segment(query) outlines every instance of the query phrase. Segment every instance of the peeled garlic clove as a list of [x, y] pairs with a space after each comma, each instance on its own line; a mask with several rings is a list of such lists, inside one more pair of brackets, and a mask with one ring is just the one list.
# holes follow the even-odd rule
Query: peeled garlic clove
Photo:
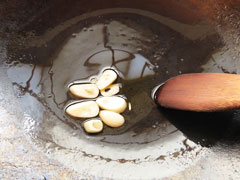
[[75, 85], [71, 85], [70, 88], [69, 87], [71, 93], [75, 96], [81, 98], [96, 98], [98, 96], [99, 92], [99, 91], [98, 87], [94, 84], [73, 84]]
[[123, 112], [126, 108], [127, 107], [127, 103], [126, 103], [125, 99], [122, 98], [117, 96], [113, 96], [109, 97], [101, 97], [96, 100], [97, 103], [100, 107], [101, 108], [105, 110], [108, 110], [113, 111], [119, 113]]
[[102, 73], [100, 77], [96, 83], [97, 86], [100, 90], [104, 89], [112, 83], [117, 79], [117, 73], [113, 70], [110, 69], [106, 70]]
[[103, 96], [107, 97], [112, 96], [118, 93], [119, 93], [120, 89], [118, 84], [113, 84], [100, 91]]
[[90, 118], [95, 117], [97, 116], [99, 112], [99, 108], [98, 104], [94, 101], [84, 101], [86, 102], [81, 102], [70, 105], [66, 108], [66, 113], [70, 116], [78, 118]]
[[98, 133], [102, 131], [103, 129], [103, 124], [101, 120], [99, 119], [88, 119], [90, 120], [86, 120], [83, 124], [83, 126], [86, 132], [91, 133]]
[[124, 117], [120, 114], [112, 111], [105, 110], [101, 110], [99, 114], [100, 117], [105, 124], [111, 127], [119, 127], [123, 125], [125, 121]]

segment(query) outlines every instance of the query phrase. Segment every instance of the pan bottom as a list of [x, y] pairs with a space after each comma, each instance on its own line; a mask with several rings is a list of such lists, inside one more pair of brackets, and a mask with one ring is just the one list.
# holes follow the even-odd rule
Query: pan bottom
[[[184, 73], [202, 72], [209, 59], [217, 50], [223, 46], [221, 39], [213, 27], [207, 24], [187, 25], [162, 16], [141, 10], [127, 9], [108, 9], [82, 15], [66, 22], [53, 29], [47, 31], [41, 36], [27, 37], [30, 44], [19, 51], [12, 52], [19, 61], [8, 61], [8, 75], [11, 80], [17, 96], [21, 102], [25, 117], [20, 123], [27, 135], [36, 146], [47, 154], [79, 172], [84, 176], [90, 176], [128, 179], [146, 179], [166, 177], [177, 173], [194, 164], [210, 150], [198, 144], [202, 137], [193, 141], [188, 139], [179, 129], [185, 131], [175, 120], [178, 113], [174, 112], [170, 113], [158, 108], [151, 99], [151, 91], [153, 87], [171, 77]], [[63, 109], [70, 99], [67, 90], [67, 85], [74, 80], [82, 80], [99, 73], [102, 68], [113, 65], [128, 79], [123, 81], [122, 93], [127, 96], [133, 107], [133, 111], [126, 115], [126, 125], [116, 130], [106, 127], [103, 133], [96, 136], [86, 135], [82, 129], [80, 123], [65, 116]], [[194, 121], [194, 117], [185, 112], [180, 117], [188, 117]], [[208, 117], [204, 115], [200, 118]]]

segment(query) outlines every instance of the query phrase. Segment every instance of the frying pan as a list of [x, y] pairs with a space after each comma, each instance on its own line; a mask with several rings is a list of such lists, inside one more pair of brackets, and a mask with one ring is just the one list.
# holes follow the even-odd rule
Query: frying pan
[[[59, 0], [41, 1], [0, 1], [0, 46], [0, 74], [1, 84], [0, 88], [1, 134], [1, 179], [156, 179], [240, 179], [239, 162], [239, 136], [240, 122], [239, 111], [212, 113], [198, 113], [172, 110], [156, 107], [150, 97], [151, 88], [171, 77], [185, 73], [206, 72], [239, 73], [239, 12], [240, 4], [237, 0], [197, 1], [164, 0], [160, 1], [151, 0], [129, 1], [96, 1], [92, 0], [72, 1]], [[128, 77], [127, 83], [123, 84], [128, 97], [135, 108], [134, 113], [126, 114], [128, 122], [125, 126], [114, 131], [106, 127], [103, 133], [96, 136], [91, 136], [84, 133], [79, 122], [66, 117], [63, 111], [64, 104], [75, 99], [68, 93], [66, 86], [72, 81], [85, 79], [96, 74], [105, 66], [112, 64]]]

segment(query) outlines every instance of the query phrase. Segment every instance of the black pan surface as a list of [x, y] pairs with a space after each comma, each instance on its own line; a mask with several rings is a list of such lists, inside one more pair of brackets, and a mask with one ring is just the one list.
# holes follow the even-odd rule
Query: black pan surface
[[[18, 4], [25, 11], [8, 12], [12, 9], [2, 11], [3, 20], [1, 28], [2, 44], [2, 52], [6, 52], [1, 61], [1, 71], [7, 75], [8, 80], [12, 85], [15, 95], [14, 100], [20, 103], [20, 114], [15, 123], [37, 150], [43, 152], [51, 158], [58, 161], [66, 167], [75, 170], [81, 178], [99, 179], [103, 178], [122, 179], [160, 179], [165, 178], [200, 179], [204, 178], [211, 179], [221, 176], [225, 179], [234, 179], [239, 177], [238, 167], [239, 163], [239, 130], [240, 126], [239, 111], [211, 113], [199, 113], [171, 110], [157, 107], [151, 99], [151, 91], [155, 86], [176, 75], [187, 73], [206, 72], [239, 73], [237, 20], [238, 11], [235, 4], [235, 9], [230, 8], [232, 4], [225, 4], [219, 1], [210, 9], [211, 1], [203, 3], [193, 1], [182, 4], [176, 1], [147, 3], [143, 1], [138, 3], [122, 1], [101, 2], [89, 1], [71, 1], [71, 3], [63, 1], [40, 2], [34, 2]], [[123, 86], [121, 93], [125, 94], [132, 105], [133, 110], [125, 114], [127, 122], [124, 126], [115, 130], [105, 126], [104, 132], [94, 136], [86, 134], [83, 130], [80, 122], [67, 117], [64, 113], [64, 106], [75, 99], [68, 94], [67, 84], [76, 80], [84, 80], [93, 75], [97, 75], [103, 67], [113, 66], [121, 72], [127, 78], [121, 82]]]

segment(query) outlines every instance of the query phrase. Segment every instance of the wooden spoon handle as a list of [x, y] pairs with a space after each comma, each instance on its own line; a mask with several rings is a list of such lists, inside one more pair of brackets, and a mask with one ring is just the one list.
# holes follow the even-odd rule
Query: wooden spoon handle
[[209, 73], [197, 73], [195, 74], [186, 74], [178, 76], [168, 80], [156, 93], [156, 99], [159, 105], [164, 107], [177, 109], [181, 110], [185, 110], [201, 112], [208, 112], [228, 110], [233, 109], [240, 108], [240, 75], [233, 74]]

